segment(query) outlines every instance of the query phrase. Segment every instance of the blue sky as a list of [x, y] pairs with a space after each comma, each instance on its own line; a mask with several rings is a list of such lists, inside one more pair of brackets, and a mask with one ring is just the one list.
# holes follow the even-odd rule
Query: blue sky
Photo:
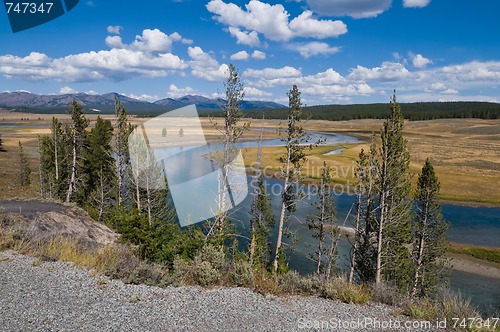
[[500, 101], [500, 21], [498, 17], [500, 2], [488, 0], [467, 1], [433, 0], [298, 0], [279, 1], [245, 0], [171, 0], [132, 2], [109, 0], [80, 0], [79, 5], [65, 15], [48, 23], [22, 32], [12, 33], [4, 10], [0, 15], [0, 91], [24, 90], [41, 94], [56, 94], [72, 92], [102, 93], [115, 92], [150, 101], [189, 94], [198, 94], [211, 97], [221, 94], [228, 64], [232, 63], [239, 69], [246, 91], [246, 99], [270, 100], [287, 103], [286, 92], [296, 83], [302, 92], [303, 102], [309, 105], [318, 104], [388, 102], [392, 89], [397, 89], [399, 100], [405, 102], [463, 100]]

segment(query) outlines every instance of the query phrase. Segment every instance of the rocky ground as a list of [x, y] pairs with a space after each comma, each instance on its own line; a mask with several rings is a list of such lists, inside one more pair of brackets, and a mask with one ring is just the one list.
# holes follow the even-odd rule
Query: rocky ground
[[[161, 288], [142, 285], [126, 285], [119, 281], [106, 278], [78, 268], [69, 263], [57, 262], [44, 262], [10, 251], [0, 252], [0, 331], [211, 331], [296, 331], [315, 330], [348, 331], [427, 331], [436, 329], [415, 328], [418, 323], [396, 314], [393, 308], [378, 304], [359, 306], [313, 297], [289, 297], [265, 296], [243, 288], [202, 289], [197, 287]], [[407, 328], [404, 324], [410, 324], [411, 328]]]

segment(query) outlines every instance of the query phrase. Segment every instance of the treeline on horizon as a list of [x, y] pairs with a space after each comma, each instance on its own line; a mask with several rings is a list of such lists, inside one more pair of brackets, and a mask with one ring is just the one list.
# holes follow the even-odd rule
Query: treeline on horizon
[[[482, 102], [419, 102], [417, 103], [400, 103], [401, 107], [405, 109], [404, 116], [406, 120], [417, 121], [452, 118], [467, 118], [490, 119], [496, 119], [500, 118], [500, 104], [496, 103]], [[390, 114], [390, 110], [387, 103], [379, 103], [375, 104], [330, 105], [306, 106], [303, 111], [307, 113], [312, 120], [322, 120], [339, 121], [359, 119], [386, 119]], [[247, 110], [243, 111], [245, 117], [260, 119], [263, 113], [267, 119], [286, 119], [287, 115], [287, 108], [281, 108], [279, 109], [264, 109]]]
[[[415, 121], [454, 118], [500, 119], [500, 104], [487, 102], [473, 102], [469, 101], [465, 102], [460, 101], [458, 102], [429, 102], [403, 103], [399, 104], [405, 109], [404, 116], [407, 120]], [[307, 106], [303, 108], [304, 112], [313, 120], [320, 120], [341, 121], [359, 119], [385, 119], [391, 114], [387, 103], [375, 103], [373, 104], [329, 105]], [[274, 109], [261, 109], [241, 110], [243, 117], [257, 119], [261, 119], [264, 113], [265, 119], [286, 119], [288, 114], [288, 108], [276, 108]], [[17, 112], [30, 113], [55, 114], [67, 113], [67, 108], [39, 108], [19, 107], [12, 110]], [[131, 106], [127, 106], [127, 110], [130, 115], [136, 115], [144, 117], [153, 117], [172, 110], [172, 109], [155, 110], [138, 108]], [[200, 116], [215, 117], [220, 116], [220, 109], [210, 109], [198, 108]], [[102, 113], [93, 111], [84, 107], [85, 114], [110, 114], [114, 113], [114, 108], [110, 109], [104, 108]]]

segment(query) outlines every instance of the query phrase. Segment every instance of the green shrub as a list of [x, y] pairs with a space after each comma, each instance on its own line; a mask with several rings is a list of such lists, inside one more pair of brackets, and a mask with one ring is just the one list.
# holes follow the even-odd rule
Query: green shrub
[[249, 287], [253, 286], [254, 282], [254, 275], [251, 263], [247, 261], [243, 260], [236, 260], [229, 274], [229, 279], [232, 284], [238, 286], [245, 286]]
[[221, 270], [225, 266], [226, 262], [226, 255], [222, 247], [218, 247], [212, 244], [205, 244], [201, 249], [196, 257], [195, 256], [195, 261], [202, 262], [209, 262], [213, 268], [217, 270]]
[[203, 286], [208, 286], [213, 285], [218, 283], [221, 277], [221, 274], [219, 270], [213, 267], [211, 263], [207, 261], [203, 261], [196, 267], [197, 269], [197, 279], [199, 284]]
[[322, 294], [325, 298], [336, 299], [346, 303], [353, 304], [364, 304], [371, 300], [371, 294], [367, 288], [361, 285], [353, 284], [348, 283], [345, 279], [341, 278], [335, 278], [330, 280], [323, 284], [322, 290]]
[[301, 280], [301, 287], [302, 291], [308, 294], [317, 294], [321, 289], [323, 281], [316, 275], [312, 275]]
[[281, 289], [285, 292], [291, 294], [296, 294], [302, 291], [302, 278], [297, 271], [293, 270], [290, 270], [285, 273], [278, 276], [278, 283]]
[[373, 301], [393, 306], [399, 306], [403, 304], [405, 300], [403, 295], [400, 292], [396, 286], [385, 283], [382, 283], [378, 285], [374, 283], [371, 289], [372, 297]]
[[171, 272], [163, 279], [162, 283], [166, 285], [181, 286], [192, 284], [194, 283], [193, 269], [192, 266], [193, 266], [192, 261], [185, 260], [179, 256], [176, 256], [173, 263], [173, 268]]
[[124, 280], [125, 283], [136, 284], [156, 285], [160, 284], [162, 279], [162, 275], [161, 270], [157, 267], [147, 263], [142, 262], [135, 268], [131, 272]]
[[446, 320], [452, 322], [454, 317], [459, 317], [478, 318], [482, 316], [478, 313], [468, 300], [462, 298], [460, 294], [455, 294], [448, 290], [444, 290], [437, 294], [436, 298], [432, 299], [428, 298], [418, 298], [407, 302], [403, 308], [403, 312], [407, 315], [413, 318], [422, 319], [432, 321], [436, 319], [442, 319], [446, 318]]
[[324, 283], [321, 290], [322, 296], [329, 299], [337, 299], [338, 297], [338, 286], [335, 282], [331, 281], [327, 281], [329, 282]]

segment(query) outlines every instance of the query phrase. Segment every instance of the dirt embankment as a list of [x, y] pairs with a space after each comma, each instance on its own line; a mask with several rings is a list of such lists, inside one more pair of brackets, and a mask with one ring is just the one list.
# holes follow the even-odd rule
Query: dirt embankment
[[22, 201], [13, 200], [9, 201], [0, 201], [0, 209], [3, 209], [7, 216], [2, 226], [14, 228], [19, 231], [32, 241], [42, 241], [55, 236], [61, 236], [73, 238], [92, 247], [111, 244], [117, 240], [119, 235], [104, 225], [95, 221], [91, 218], [81, 209], [53, 203], [34, 201]]

